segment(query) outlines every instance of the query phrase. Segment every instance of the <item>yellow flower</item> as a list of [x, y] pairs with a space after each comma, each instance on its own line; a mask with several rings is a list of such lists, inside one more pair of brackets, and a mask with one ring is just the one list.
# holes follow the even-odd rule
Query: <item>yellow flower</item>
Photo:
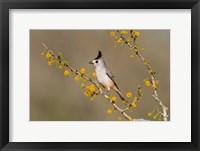
[[141, 93], [143, 91], [140, 89], [138, 89], [138, 92]]
[[111, 36], [115, 36], [115, 32], [111, 32], [110, 34]]
[[93, 72], [92, 75], [94, 77], [96, 77], [96, 72]]
[[46, 54], [46, 58], [48, 58], [48, 59], [52, 57], [52, 53], [51, 55], [49, 52]]
[[136, 31], [137, 30], [132, 30], [132, 32], [136, 37], [140, 36], [140, 32]]
[[122, 35], [125, 35], [129, 33], [125, 30], [123, 30], [119, 33]]
[[138, 100], [140, 99], [136, 96], [135, 98], [134, 96], [134, 100]]
[[59, 69], [62, 69], [64, 67], [61, 65], [59, 65]]
[[52, 63], [51, 61], [48, 61], [48, 62], [49, 67]]
[[77, 77], [77, 76], [73, 79], [77, 81], [80, 79]]
[[124, 104], [128, 103], [124, 100], [121, 102]]
[[43, 56], [44, 55], [44, 51], [40, 54]]
[[62, 54], [62, 52], [60, 52], [57, 54], [61, 56]]
[[131, 98], [132, 97], [132, 93], [130, 92], [129, 92], [126, 94], [127, 98]]
[[112, 110], [110, 109], [108, 109], [107, 112], [107, 114], [112, 114]]
[[115, 102], [117, 99], [114, 95], [111, 99], [111, 101]]
[[121, 41], [122, 40], [118, 39], [117, 42], [120, 43]]
[[153, 86], [151, 87], [155, 89], [156, 87], [156, 85], [151, 85]]
[[92, 92], [95, 92], [95, 86], [93, 84], [89, 86], [89, 90]]
[[135, 102], [131, 104], [133, 108], [137, 107], [136, 103]]
[[90, 86], [87, 86], [86, 89], [89, 90], [90, 88]]
[[119, 115], [118, 120], [122, 120], [122, 116], [121, 118]]
[[151, 86], [151, 83], [148, 79], [147, 81], [146, 79], [145, 84], [147, 87]]
[[148, 71], [151, 75], [153, 72], [152, 70], [148, 70]]
[[90, 88], [95, 88], [95, 86], [96, 85], [92, 84], [91, 83]]
[[81, 74], [85, 74], [86, 70], [83, 68], [81, 68], [80, 72]]
[[136, 31], [134, 35], [137, 37], [140, 36], [140, 32], [138, 32]]
[[159, 80], [155, 80], [157, 81], [155, 83], [157, 87], [159, 84]]
[[93, 92], [95, 92], [95, 88], [91, 87], [90, 86], [90, 91]]
[[149, 64], [148, 63], [145, 59], [144, 64], [145, 65]]
[[132, 30], [132, 34], [135, 34], [136, 32], [136, 30]]
[[70, 74], [69, 70], [65, 70], [64, 73], [65, 76], [68, 76]]
[[81, 87], [84, 88], [85, 86], [85, 84], [81, 84]]
[[88, 92], [84, 92], [85, 97], [86, 96], [89, 96]]
[[151, 111], [150, 113], [149, 111], [148, 116], [151, 117], [152, 115]]

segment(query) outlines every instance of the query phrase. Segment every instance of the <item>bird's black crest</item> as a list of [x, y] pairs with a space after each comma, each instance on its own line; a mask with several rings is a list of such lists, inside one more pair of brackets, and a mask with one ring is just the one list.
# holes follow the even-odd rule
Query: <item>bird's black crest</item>
[[98, 56], [93, 60], [97, 60], [101, 58], [102, 56], [102, 54], [100, 50], [98, 52]]

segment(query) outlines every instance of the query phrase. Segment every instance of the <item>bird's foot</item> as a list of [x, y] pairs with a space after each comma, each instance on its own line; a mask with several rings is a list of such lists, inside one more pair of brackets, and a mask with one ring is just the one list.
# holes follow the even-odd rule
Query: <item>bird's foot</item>
[[101, 94], [104, 96], [106, 96], [107, 92], [108, 91], [106, 91]]
[[94, 83], [97, 87], [98, 86], [101, 84], [99, 82], [95, 80]]

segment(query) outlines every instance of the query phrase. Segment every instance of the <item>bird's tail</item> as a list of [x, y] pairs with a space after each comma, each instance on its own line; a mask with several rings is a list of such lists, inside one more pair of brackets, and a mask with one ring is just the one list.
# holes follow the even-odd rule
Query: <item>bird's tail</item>
[[117, 94], [118, 94], [121, 99], [122, 100], [126, 102], [127, 103], [129, 103], [125, 98], [118, 88], [115, 87], [114, 89]]

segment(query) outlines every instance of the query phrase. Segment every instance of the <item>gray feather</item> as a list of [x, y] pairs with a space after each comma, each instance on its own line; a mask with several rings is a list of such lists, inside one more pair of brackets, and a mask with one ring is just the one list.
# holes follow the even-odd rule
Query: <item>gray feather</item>
[[114, 79], [114, 75], [112, 73], [109, 69], [106, 69], [106, 74], [108, 74], [110, 78]]
[[112, 80], [114, 84], [117, 88], [118, 90], [119, 88], [114, 80], [114, 76], [110, 70], [106, 69], [106, 73], [111, 80]]

